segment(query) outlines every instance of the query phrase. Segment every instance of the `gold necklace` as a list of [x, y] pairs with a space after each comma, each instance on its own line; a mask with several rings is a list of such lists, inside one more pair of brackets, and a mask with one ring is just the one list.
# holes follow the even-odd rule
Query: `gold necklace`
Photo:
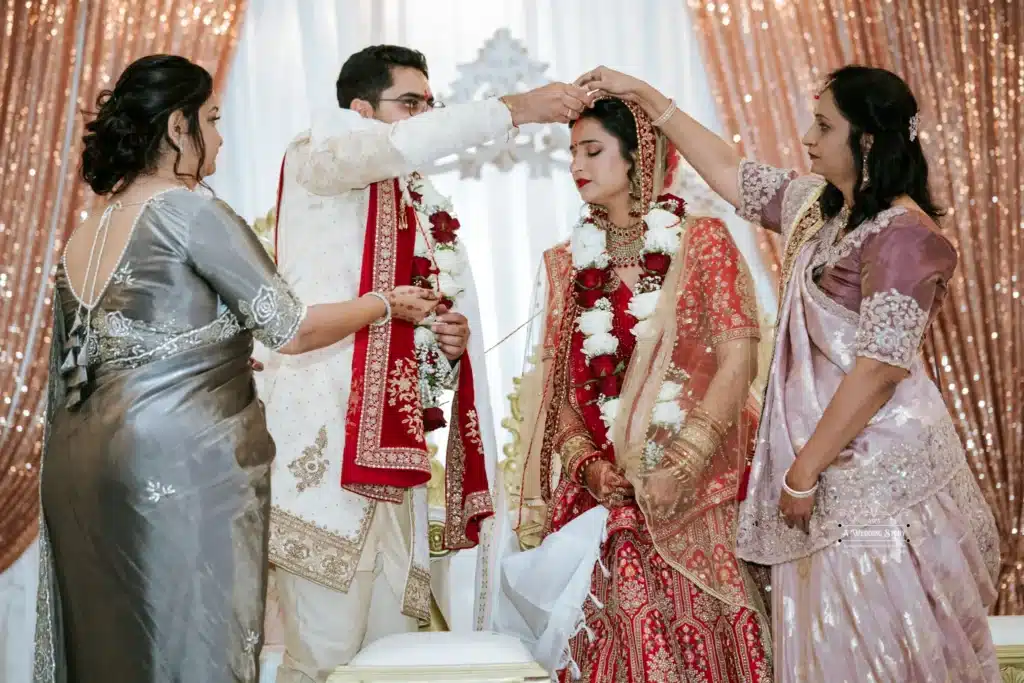
[[618, 227], [606, 219], [601, 219], [598, 226], [606, 232], [606, 248], [611, 264], [616, 267], [625, 268], [640, 265], [640, 255], [644, 245], [646, 226], [642, 220], [625, 227]]

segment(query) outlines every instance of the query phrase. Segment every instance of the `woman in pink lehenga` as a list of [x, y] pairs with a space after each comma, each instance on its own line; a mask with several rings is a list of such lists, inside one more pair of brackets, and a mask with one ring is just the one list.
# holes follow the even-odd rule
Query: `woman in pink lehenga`
[[927, 164], [917, 137], [918, 105], [908, 86], [890, 71], [848, 66], [833, 73], [818, 98], [814, 123], [804, 138], [815, 175], [801, 176], [740, 159], [729, 145], [676, 109], [674, 103], [640, 80], [601, 67], [581, 77], [576, 84], [629, 99], [663, 122], [662, 129], [702, 177], [743, 216], [781, 234], [784, 241], [783, 286], [775, 350], [747, 495], [739, 513], [738, 554], [750, 561], [772, 565], [773, 630], [777, 681], [977, 682], [999, 680], [997, 661], [987, 622], [987, 607], [994, 602], [999, 553], [996, 526], [968, 463], [951, 418], [919, 352], [924, 333], [941, 306], [958, 254], [933, 221], [940, 214], [929, 197]]

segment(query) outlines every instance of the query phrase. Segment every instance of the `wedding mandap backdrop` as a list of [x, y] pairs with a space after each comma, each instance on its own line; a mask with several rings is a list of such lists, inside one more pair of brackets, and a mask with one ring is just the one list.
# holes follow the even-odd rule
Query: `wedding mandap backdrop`
[[[84, 115], [130, 60], [155, 52], [180, 52], [211, 69], [222, 89], [224, 146], [211, 187], [251, 222], [264, 222], [273, 204], [281, 156], [288, 141], [324, 108], [335, 107], [334, 81], [345, 56], [371, 43], [390, 42], [412, 46], [427, 54], [435, 93], [447, 104], [522, 89], [553, 80], [570, 80], [598, 63], [624, 70], [654, 83], [705, 124], [730, 138], [745, 154], [773, 164], [807, 170], [800, 139], [810, 121], [814, 90], [830, 70], [849, 61], [886, 67], [907, 78], [922, 106], [921, 138], [931, 161], [936, 192], [950, 211], [942, 227], [961, 252], [961, 268], [925, 350], [940, 368], [938, 381], [960, 428], [972, 465], [999, 524], [1004, 562], [995, 614], [1024, 614], [1024, 551], [1021, 540], [1024, 476], [1024, 190], [1024, 3], [1014, 0], [735, 0], [724, 2], [685, 0], [505, 0], [488, 4], [465, 0], [248, 0], [2, 0], [0, 44], [0, 411], [0, 638], [24, 630], [34, 592], [37, 491], [50, 328], [49, 305], [55, 265], [70, 230], [93, 209], [94, 199], [76, 175]], [[579, 199], [568, 172], [566, 127], [527, 127], [510, 147], [471, 150], [428, 169], [459, 210], [481, 303], [493, 413], [500, 422], [526, 351], [521, 327], [532, 315], [529, 298], [541, 251], [567, 236], [578, 215]], [[692, 212], [724, 217], [757, 279], [766, 332], [774, 322], [779, 251], [777, 240], [734, 216], [687, 168], [681, 168], [676, 181]], [[505, 438], [498, 423], [491, 426], [500, 444]]]

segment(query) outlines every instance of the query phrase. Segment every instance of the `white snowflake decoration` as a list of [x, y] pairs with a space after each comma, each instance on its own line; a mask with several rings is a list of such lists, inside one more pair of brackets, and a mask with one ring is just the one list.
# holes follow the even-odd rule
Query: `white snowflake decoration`
[[[507, 29], [501, 28], [483, 44], [475, 61], [457, 66], [459, 77], [450, 85], [451, 93], [441, 98], [446, 103], [456, 104], [528, 90], [545, 85], [552, 80], [545, 75], [549, 65], [531, 59], [524, 44], [513, 38]], [[437, 162], [426, 171], [431, 175], [458, 169], [461, 178], [479, 178], [483, 167], [491, 163], [504, 173], [520, 162], [527, 163], [534, 177], [549, 177], [553, 165], [568, 166], [567, 150], [570, 140], [567, 127], [561, 124], [553, 125], [528, 124], [521, 127], [519, 137], [509, 142], [497, 141], [465, 151]]]

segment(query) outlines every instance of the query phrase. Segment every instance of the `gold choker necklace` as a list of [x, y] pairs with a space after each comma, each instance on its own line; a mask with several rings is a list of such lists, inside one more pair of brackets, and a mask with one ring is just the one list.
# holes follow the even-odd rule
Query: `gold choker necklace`
[[606, 250], [612, 265], [621, 268], [626, 268], [640, 265], [640, 255], [644, 245], [644, 239], [646, 232], [646, 224], [641, 220], [624, 227], [617, 226], [606, 219], [598, 220], [598, 225], [606, 234]]

